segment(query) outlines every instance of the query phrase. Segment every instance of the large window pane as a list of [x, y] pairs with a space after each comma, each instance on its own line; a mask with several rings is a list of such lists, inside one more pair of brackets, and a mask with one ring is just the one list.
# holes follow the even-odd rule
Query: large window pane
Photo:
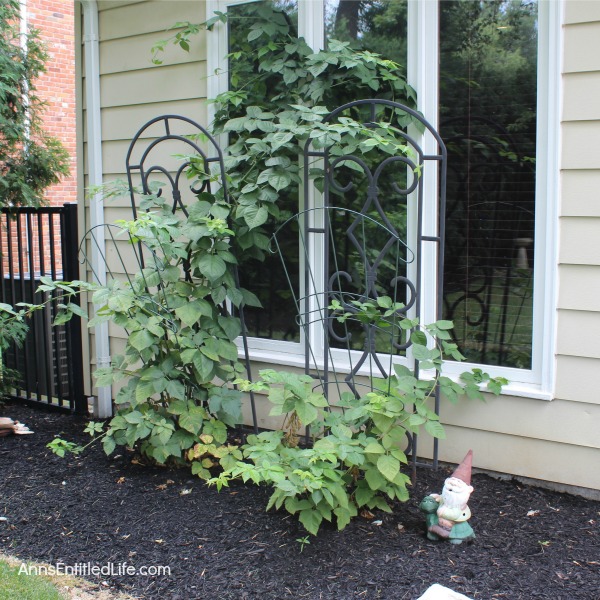
[[[375, 202], [369, 200], [369, 178], [360, 170], [338, 167], [335, 171], [335, 179], [339, 187], [331, 186], [330, 204], [348, 210], [331, 213], [332, 238], [336, 244], [330, 243], [329, 270], [327, 276], [333, 290], [343, 292], [347, 300], [351, 298], [363, 300], [365, 295], [373, 296], [373, 289], [367, 295], [366, 270], [378, 263], [376, 287], [377, 295], [388, 295], [398, 302], [408, 303], [406, 286], [391, 284], [398, 277], [407, 277], [407, 261], [412, 261], [415, 256], [402, 245], [393, 245], [385, 249], [390, 239], [386, 227], [405, 242], [407, 238], [407, 196], [396, 191], [408, 187], [413, 175], [394, 164], [383, 171], [377, 182], [377, 201], [385, 215], [386, 223]], [[331, 39], [349, 42], [353, 48], [377, 53], [398, 63], [401, 74], [406, 75], [406, 54], [407, 0], [325, 0], [326, 45]], [[329, 336], [331, 347], [363, 350], [365, 343], [365, 330], [360, 324], [349, 320], [343, 325], [333, 322], [334, 335]], [[379, 331], [375, 340], [376, 350], [383, 353], [404, 354], [405, 339], [390, 339], [389, 333]], [[334, 89], [330, 109], [366, 97], [357, 95], [357, 89]], [[371, 177], [379, 164], [390, 155], [375, 150], [362, 157]], [[394, 122], [394, 115], [383, 111], [377, 116], [377, 120]], [[354, 211], [368, 215], [366, 219], [348, 211]], [[358, 111], [346, 115], [361, 119]], [[342, 190], [350, 181], [353, 186], [348, 190]]]
[[529, 0], [448, 0], [440, 3], [440, 131], [448, 147], [448, 197], [444, 295], [445, 318], [454, 320], [458, 345], [469, 360], [478, 363], [524, 368], [531, 367], [535, 198], [537, 39], [537, 2]]
[[[246, 90], [249, 98], [240, 107], [240, 116], [244, 115], [247, 107], [256, 104], [255, 98], [263, 102], [265, 97], [274, 97], [285, 85], [282, 77], [274, 76], [268, 80], [257, 80], [258, 66], [258, 50], [269, 41], [264, 37], [248, 41], [252, 26], [259, 22], [266, 22], [275, 29], [272, 35], [298, 37], [297, 0], [277, 0], [273, 2], [256, 2], [230, 6], [228, 10], [229, 36], [229, 52], [241, 54], [230, 62], [229, 77], [231, 90]], [[241, 285], [255, 293], [261, 301], [263, 308], [245, 308], [245, 315], [248, 334], [254, 337], [293, 341], [299, 341], [299, 328], [296, 320], [297, 312], [293, 294], [298, 294], [297, 287], [292, 294], [280, 257], [267, 251], [264, 261], [247, 253], [242, 253], [239, 271]], [[272, 232], [289, 217], [298, 212], [299, 200], [299, 189], [295, 183], [281, 191], [277, 202], [280, 212], [278, 219], [272, 218], [266, 227], [267, 232]], [[279, 241], [285, 259], [290, 281], [297, 285], [299, 281], [299, 263], [298, 238], [297, 230]]]

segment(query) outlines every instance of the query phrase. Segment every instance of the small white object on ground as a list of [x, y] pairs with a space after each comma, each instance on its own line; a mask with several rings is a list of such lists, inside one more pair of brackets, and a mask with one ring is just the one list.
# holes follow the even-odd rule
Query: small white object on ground
[[434, 584], [428, 588], [423, 595], [416, 600], [472, 600], [464, 595], [454, 591], [439, 584]]
[[33, 434], [34, 432], [30, 430], [24, 425], [7, 417], [0, 417], [0, 436], [5, 436], [10, 434], [23, 435]]

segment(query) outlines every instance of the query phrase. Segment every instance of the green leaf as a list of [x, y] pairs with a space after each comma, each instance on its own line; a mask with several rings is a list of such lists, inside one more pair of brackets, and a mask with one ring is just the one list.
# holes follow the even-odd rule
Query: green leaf
[[218, 317], [218, 322], [230, 341], [235, 340], [241, 333], [241, 327], [240, 320], [235, 317], [228, 317], [222, 315]]
[[218, 345], [218, 353], [221, 358], [231, 361], [236, 361], [238, 358], [238, 349], [237, 345], [232, 342], [220, 339], [217, 343]]
[[84, 310], [78, 305], [74, 303], [70, 303], [68, 304], [67, 305], [67, 309], [74, 314], [83, 318], [87, 318], [88, 316], [85, 310]]
[[384, 486], [386, 482], [384, 478], [377, 469], [371, 468], [365, 471], [365, 479], [372, 490], [377, 490]]
[[97, 369], [94, 373], [94, 377], [96, 381], [96, 387], [104, 387], [112, 385], [115, 380], [115, 374], [112, 368], [105, 368], [101, 369]]
[[351, 519], [351, 512], [346, 508], [338, 507], [333, 511], [337, 518], [337, 525], [338, 531], [342, 530], [350, 523]]
[[142, 329], [133, 333], [129, 336], [128, 343], [134, 348], [139, 351], [141, 351], [155, 344], [156, 339], [147, 329]]
[[125, 414], [124, 413], [124, 418], [128, 423], [133, 424], [139, 424], [143, 422], [144, 420], [144, 415], [138, 411], [132, 411], [132, 412]]
[[255, 294], [245, 289], [241, 289], [244, 305], [253, 307], [262, 308], [262, 304]]
[[113, 453], [116, 448], [116, 443], [113, 437], [109, 435], [107, 435], [102, 439], [103, 449], [106, 455], [109, 455]]
[[207, 469], [202, 466], [201, 462], [195, 460], [192, 464], [192, 474], [195, 475], [204, 480], [209, 480], [211, 477], [211, 473]]
[[176, 316], [186, 325], [192, 327], [202, 316], [211, 317], [212, 315], [212, 307], [206, 300], [198, 299], [183, 305], [175, 310]]
[[144, 381], [140, 380], [137, 384], [135, 390], [135, 398], [137, 403], [145, 403], [149, 399], [155, 394], [155, 386], [153, 380]]
[[256, 29], [251, 30], [247, 37], [247, 42], [251, 42], [259, 38], [264, 33], [263, 29], [258, 28]]
[[205, 355], [202, 351], [195, 351], [193, 358], [193, 362], [194, 366], [198, 373], [202, 381], [210, 381], [214, 375], [215, 362], [218, 362], [218, 357], [214, 360]]
[[[239, 307], [243, 300], [243, 295], [241, 291], [233, 287], [226, 290], [226, 297], [232, 302], [234, 306]], [[213, 293], [213, 300], [218, 304], [217, 299], [216, 300]]]
[[425, 423], [424, 428], [432, 437], [440, 439], [445, 439], [446, 437], [445, 431], [443, 425], [439, 421], [435, 420], [430, 420]]
[[299, 519], [302, 524], [308, 532], [316, 536], [323, 518], [322, 514], [315, 509], [308, 509], [300, 511], [299, 515]]
[[198, 267], [201, 273], [211, 281], [215, 281], [225, 274], [227, 269], [225, 261], [217, 255], [211, 254], [205, 254], [198, 259]]
[[255, 205], [247, 207], [244, 213], [244, 219], [250, 229], [254, 229], [258, 227], [266, 222], [268, 218], [268, 211], [266, 207], [262, 206]]
[[412, 352], [415, 359], [423, 361], [429, 360], [431, 357], [431, 351], [425, 346], [416, 344], [412, 346]]
[[276, 166], [280, 166], [286, 168], [291, 164], [291, 160], [286, 156], [275, 156], [270, 158], [265, 161], [265, 165], [271, 167]]
[[344, 486], [340, 485], [330, 485], [330, 490], [337, 500], [340, 506], [344, 508], [348, 508], [349, 504], [349, 500], [347, 492]]
[[380, 473], [384, 475], [389, 481], [393, 481], [396, 476], [399, 472], [400, 468], [400, 462], [395, 458], [389, 455], [379, 456], [379, 458], [377, 461], [377, 467]]
[[279, 132], [274, 134], [271, 138], [272, 150], [274, 151], [286, 144], [293, 139], [293, 134], [288, 132]]
[[427, 346], [427, 338], [425, 333], [417, 330], [412, 332], [410, 337], [411, 343], [423, 346]]
[[189, 408], [188, 412], [179, 416], [179, 423], [180, 427], [194, 434], [198, 434], [201, 430], [203, 421], [206, 413], [202, 407], [192, 405]]
[[308, 425], [317, 419], [318, 415], [317, 409], [312, 405], [303, 400], [299, 399], [295, 403], [295, 409], [298, 416], [303, 425]]
[[185, 399], [185, 386], [181, 381], [175, 380], [168, 381], [165, 391], [170, 396], [168, 397], [183, 400]]
[[283, 171], [278, 171], [268, 177], [268, 183], [277, 191], [284, 189], [290, 184], [291, 178], [287, 172]]
[[218, 343], [218, 339], [210, 337], [205, 340], [204, 345], [199, 348], [201, 353], [208, 358], [213, 361], [217, 363], [220, 361]]
[[161, 276], [164, 282], [177, 282], [182, 274], [178, 266], [173, 265], [169, 265], [161, 272]]
[[372, 441], [365, 447], [364, 451], [365, 453], [376, 454], [385, 454], [385, 450], [383, 446], [377, 442], [376, 441]]
[[361, 486], [356, 489], [355, 496], [356, 504], [360, 507], [364, 506], [368, 502], [374, 497], [375, 491], [369, 487]]
[[188, 402], [181, 400], [177, 400], [169, 403], [168, 408], [169, 413], [173, 415], [180, 415], [188, 411]]

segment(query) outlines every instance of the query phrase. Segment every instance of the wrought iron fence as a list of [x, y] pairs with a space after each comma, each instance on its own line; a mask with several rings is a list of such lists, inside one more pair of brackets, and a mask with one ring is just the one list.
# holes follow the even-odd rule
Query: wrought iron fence
[[37, 292], [41, 277], [48, 277], [54, 280], [72, 281], [79, 278], [79, 266], [77, 254], [77, 204], [66, 204], [61, 207], [27, 208], [2, 208], [0, 215], [0, 302], [14, 305], [19, 303], [44, 304], [44, 309], [35, 312], [28, 322], [29, 330], [22, 348], [15, 344], [1, 357], [4, 367], [19, 372], [8, 395], [14, 400], [66, 411], [86, 412], [86, 404], [83, 387], [82, 345], [80, 319], [76, 318], [64, 325], [51, 326], [61, 300], [59, 293]]

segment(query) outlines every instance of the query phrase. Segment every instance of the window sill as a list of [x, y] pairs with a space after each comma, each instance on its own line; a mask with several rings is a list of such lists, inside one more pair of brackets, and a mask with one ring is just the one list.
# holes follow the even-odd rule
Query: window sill
[[[249, 347], [250, 362], [304, 369], [305, 364], [305, 358], [300, 344], [293, 344], [293, 350], [284, 352]], [[540, 384], [518, 381], [513, 378], [507, 377], [511, 383], [503, 387], [502, 396], [512, 396], [547, 401], [553, 401], [553, 396], [551, 392], [543, 390]], [[493, 367], [488, 367], [484, 365], [478, 365], [454, 363], [455, 368], [445, 375], [457, 380], [459, 374], [474, 367], [481, 368], [486, 371], [493, 371], [489, 374], [493, 376], [498, 375]], [[350, 372], [349, 364], [339, 364], [335, 366], [339, 374], [346, 374]], [[367, 378], [370, 374], [369, 368], [362, 368], [358, 374]], [[243, 350], [239, 347], [239, 358], [244, 359]], [[530, 375], [531, 371], [522, 371], [523, 374]], [[319, 362], [319, 367], [322, 367], [322, 362]]]

